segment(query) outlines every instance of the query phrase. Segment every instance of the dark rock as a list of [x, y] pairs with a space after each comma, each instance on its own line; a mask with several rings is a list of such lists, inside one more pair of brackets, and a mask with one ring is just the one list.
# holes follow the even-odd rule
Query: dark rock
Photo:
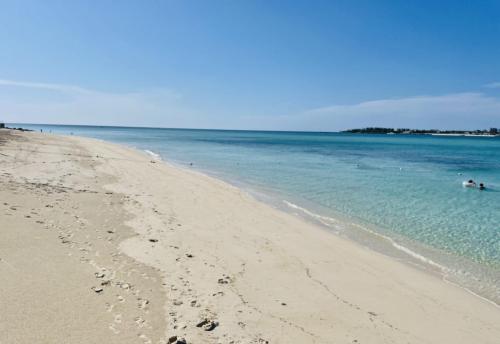
[[219, 324], [217, 321], [207, 320], [209, 319], [204, 319], [195, 326], [200, 327], [201, 327], [206, 331], [211, 331], [215, 329]]
[[203, 326], [203, 329], [206, 331], [211, 331], [215, 329], [219, 324], [217, 321], [210, 321], [209, 323]]

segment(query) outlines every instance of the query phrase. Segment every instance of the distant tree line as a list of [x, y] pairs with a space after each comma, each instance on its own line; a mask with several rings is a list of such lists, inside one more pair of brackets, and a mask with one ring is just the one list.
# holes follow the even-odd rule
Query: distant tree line
[[449, 130], [427, 129], [396, 128], [374, 127], [369, 127], [365, 128], [349, 129], [342, 132], [349, 133], [379, 134], [460, 134], [483, 135], [499, 135], [499, 131], [497, 128], [493, 128], [480, 130]]

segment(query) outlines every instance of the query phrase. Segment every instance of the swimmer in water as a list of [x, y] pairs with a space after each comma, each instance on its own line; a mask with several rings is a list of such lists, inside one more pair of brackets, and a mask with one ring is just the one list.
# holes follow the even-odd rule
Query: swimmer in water
[[479, 190], [485, 190], [485, 187], [483, 183], [480, 183], [479, 188]]
[[464, 180], [463, 185], [465, 187], [470, 187], [468, 188], [476, 187], [476, 183], [471, 179], [466, 182]]

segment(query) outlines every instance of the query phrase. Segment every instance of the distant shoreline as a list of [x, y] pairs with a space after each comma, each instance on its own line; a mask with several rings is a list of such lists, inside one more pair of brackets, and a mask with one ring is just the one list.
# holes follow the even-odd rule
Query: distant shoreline
[[374, 127], [363, 128], [349, 129], [341, 132], [343, 133], [360, 134], [382, 134], [393, 135], [397, 134], [404, 135], [421, 135], [444, 136], [456, 136], [479, 137], [495, 137], [500, 136], [500, 131], [498, 128], [494, 128], [477, 130], [449, 130], [427, 129], [394, 128]]
[[425, 135], [438, 136], [450, 136], [469, 137], [500, 137], [500, 135], [486, 134], [449, 134], [443, 133], [445, 134], [436, 133], [432, 133], [434, 134], [427, 134]]

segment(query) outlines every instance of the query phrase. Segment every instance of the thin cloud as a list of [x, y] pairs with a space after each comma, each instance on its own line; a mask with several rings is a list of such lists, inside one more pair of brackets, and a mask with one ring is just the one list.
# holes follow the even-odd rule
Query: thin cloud
[[376, 126], [385, 127], [454, 129], [473, 129], [495, 127], [500, 127], [500, 99], [477, 92], [466, 92], [434, 96], [419, 96], [391, 99], [380, 99], [345, 105], [334, 105], [311, 109], [294, 115], [245, 117], [246, 123], [249, 126], [259, 123], [266, 129], [307, 130], [314, 131], [335, 131], [353, 128]]
[[45, 83], [29, 82], [0, 79], [0, 86], [11, 86], [28, 88], [43, 89], [71, 93], [89, 93], [90, 91], [83, 88], [77, 86], [57, 84]]
[[485, 85], [484, 86], [484, 87], [489, 88], [500, 88], [500, 82], [493, 82], [489, 83]]
[[209, 114], [205, 111], [198, 111], [188, 104], [182, 96], [172, 90], [159, 88], [134, 92], [103, 92], [72, 85], [6, 80], [0, 79], [0, 88], [9, 88], [9, 93], [0, 94], [0, 112], [5, 122], [16, 122], [115, 125], [184, 127], [199, 128], [217, 128], [333, 131], [351, 128], [373, 126], [450, 129], [472, 129], [494, 127], [500, 127], [500, 98], [480, 92], [466, 92], [433, 96], [428, 95], [366, 101], [354, 104], [325, 106], [294, 114], [278, 114], [241, 116], [237, 114], [237, 109], [230, 114], [214, 113]]
[[418, 96], [394, 99], [383, 99], [363, 102], [351, 105], [336, 105], [313, 109], [303, 114], [311, 123], [318, 122], [343, 129], [351, 127], [368, 126], [375, 126], [427, 128], [473, 128], [500, 125], [500, 100], [495, 97], [487, 96], [481, 93], [473, 92], [468, 92], [434, 96]]
[[[186, 107], [180, 94], [168, 89], [157, 88], [149, 90], [133, 92], [106, 92], [94, 90], [72, 85], [22, 81], [0, 79], [0, 88], [10, 88], [9, 96], [0, 96], [0, 113], [7, 117], [2, 119], [7, 122], [16, 122], [82, 124], [115, 125], [170, 125], [189, 125], [197, 120], [194, 112]], [[39, 93], [48, 91], [52, 94]]]

